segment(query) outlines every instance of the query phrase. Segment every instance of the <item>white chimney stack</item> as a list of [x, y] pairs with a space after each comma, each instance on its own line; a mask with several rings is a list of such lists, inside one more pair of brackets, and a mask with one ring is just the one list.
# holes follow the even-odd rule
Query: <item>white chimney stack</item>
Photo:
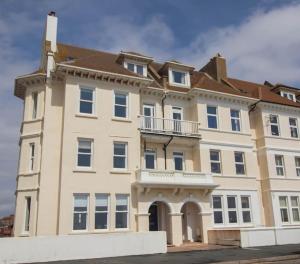
[[55, 17], [55, 12], [51, 11], [48, 15], [47, 18], [45, 32], [45, 41], [50, 41], [51, 43], [51, 50], [52, 52], [56, 52], [57, 48], [56, 46], [57, 40], [57, 26], [58, 20], [56, 16]]
[[[44, 34], [43, 47], [42, 66], [43, 64], [47, 73], [47, 77], [50, 77], [50, 73], [54, 70], [55, 66], [54, 54], [57, 50], [57, 28], [58, 20], [55, 14], [55, 12], [51, 11], [48, 15], [47, 17], [45, 29]], [[50, 48], [47, 44], [48, 41], [50, 44]]]

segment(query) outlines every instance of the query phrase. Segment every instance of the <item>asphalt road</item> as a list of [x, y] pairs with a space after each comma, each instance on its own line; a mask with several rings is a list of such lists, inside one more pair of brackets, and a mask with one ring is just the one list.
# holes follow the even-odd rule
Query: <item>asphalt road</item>
[[99, 259], [81, 260], [63, 261], [47, 262], [53, 264], [154, 264], [158, 263], [169, 264], [202, 264], [219, 262], [232, 261], [233, 263], [240, 260], [247, 260], [265, 258], [273, 258], [273, 261], [262, 262], [265, 263], [300, 263], [300, 258], [288, 260], [278, 259], [278, 261], [274, 260], [274, 257], [278, 257], [283, 258], [290, 255], [300, 254], [300, 244], [295, 245], [273, 246], [265, 247], [261, 247], [245, 249], [238, 249], [240, 248], [231, 249], [203, 251], [179, 252], [173, 253], [149, 255], [108, 258]]

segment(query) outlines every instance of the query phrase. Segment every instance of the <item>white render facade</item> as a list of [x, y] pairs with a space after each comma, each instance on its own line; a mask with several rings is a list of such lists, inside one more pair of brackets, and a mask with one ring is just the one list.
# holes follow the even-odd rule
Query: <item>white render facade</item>
[[298, 127], [300, 115], [300, 104], [297, 100], [298, 92], [295, 88], [282, 85], [256, 84], [227, 77], [225, 59], [218, 55], [199, 71], [190, 66], [172, 60], [162, 64], [155, 63], [152, 58], [132, 52], [112, 54], [56, 43], [57, 19], [54, 14], [48, 14], [41, 67], [37, 72], [16, 78], [14, 94], [24, 100], [24, 113], [21, 128], [19, 170], [17, 174], [15, 236], [36, 236], [117, 232], [166, 231], [168, 244], [180, 245], [185, 241], [199, 241], [208, 243], [227, 230], [235, 232], [242, 228], [300, 226], [300, 141]]

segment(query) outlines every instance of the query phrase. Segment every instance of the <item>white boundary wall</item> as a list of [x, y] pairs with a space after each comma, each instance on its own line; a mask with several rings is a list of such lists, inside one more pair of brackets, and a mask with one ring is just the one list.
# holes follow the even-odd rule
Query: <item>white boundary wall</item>
[[241, 247], [243, 248], [247, 247], [268, 246], [274, 245], [295, 244], [300, 243], [300, 227], [279, 227], [277, 228], [258, 228], [242, 229], [240, 230], [241, 238]]
[[87, 235], [81, 234], [77, 235], [55, 236], [36, 237], [16, 238], [0, 238], [0, 264], [40, 262], [47, 261], [66, 260], [85, 259], [134, 255], [162, 253], [166, 253], [167, 249], [166, 237], [166, 233], [162, 231], [163, 232], [149, 232], [97, 234], [91, 234]]

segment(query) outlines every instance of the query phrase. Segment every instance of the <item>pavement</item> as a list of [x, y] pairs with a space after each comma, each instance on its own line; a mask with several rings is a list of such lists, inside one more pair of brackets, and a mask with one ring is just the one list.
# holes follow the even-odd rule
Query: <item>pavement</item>
[[169, 264], [204, 264], [208, 263], [229, 264], [250, 264], [254, 263], [275, 264], [300, 264], [300, 244], [296, 244], [292, 245], [272, 246], [264, 247], [260, 247], [244, 249], [238, 248], [217, 249], [213, 250], [205, 250], [177, 252], [172, 252], [164, 254], [145, 255], [108, 258], [84, 260], [61, 261], [49, 262], [47, 263], [56, 264], [154, 264], [158, 263]]

